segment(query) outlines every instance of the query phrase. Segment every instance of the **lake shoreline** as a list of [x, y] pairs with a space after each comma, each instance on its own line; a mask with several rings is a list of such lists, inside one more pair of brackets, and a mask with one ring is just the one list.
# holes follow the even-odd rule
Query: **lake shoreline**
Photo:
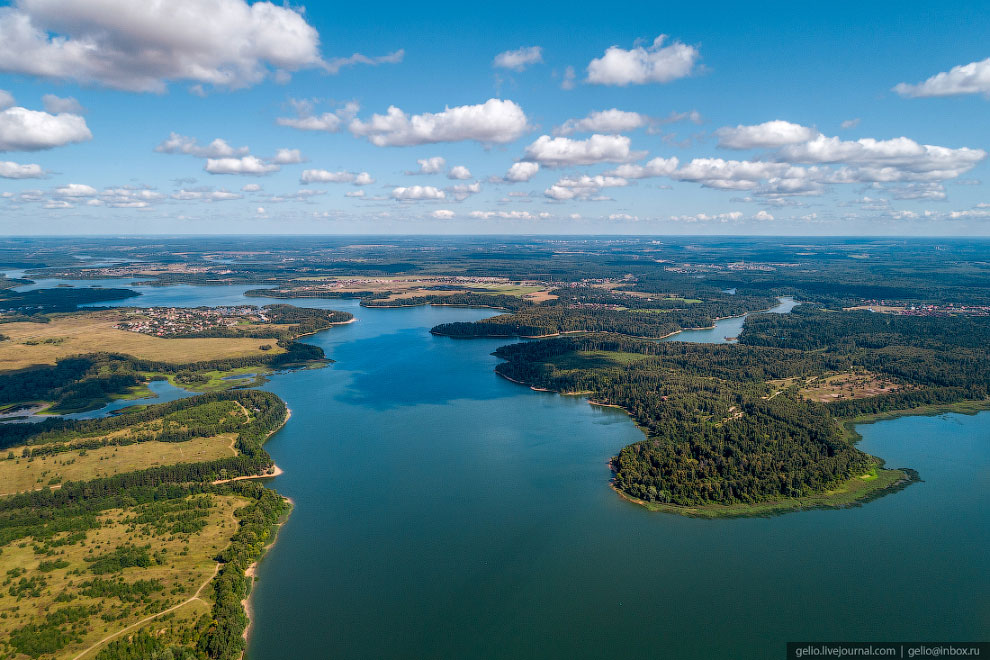
[[684, 505], [649, 502], [632, 496], [617, 488], [612, 480], [609, 485], [622, 499], [640, 506], [652, 512], [668, 513], [692, 518], [715, 519], [750, 518], [766, 518], [794, 512], [817, 510], [840, 510], [861, 506], [874, 500], [899, 491], [921, 480], [920, 476], [915, 470], [908, 468], [880, 469], [879, 474], [871, 480], [863, 479], [867, 475], [854, 476], [844, 482], [838, 488], [875, 483], [848, 497], [850, 490], [835, 490], [796, 498], [755, 503]]
[[250, 635], [254, 620], [253, 609], [251, 602], [257, 577], [257, 570], [260, 563], [274, 546], [277, 541], [282, 526], [288, 519], [296, 504], [291, 498], [282, 495], [283, 500], [288, 503], [288, 508], [274, 525], [274, 532], [257, 559], [244, 569], [244, 575], [248, 584], [247, 593], [240, 603], [247, 619], [247, 623], [241, 635], [245, 645], [240, 655], [241, 660], [245, 656]]
[[926, 405], [915, 408], [900, 409], [858, 416], [840, 420], [842, 426], [848, 440], [854, 444], [858, 443], [863, 437], [854, 427], [865, 424], [872, 424], [904, 417], [931, 417], [946, 414], [959, 414], [971, 416], [990, 410], [990, 398], [981, 400], [964, 400], [951, 403]]
[[[244, 648], [239, 657], [243, 659], [247, 649], [247, 644], [253, 623], [253, 610], [251, 604], [251, 600], [257, 578], [257, 568], [259, 564], [274, 546], [278, 538], [281, 527], [287, 520], [296, 503], [290, 498], [279, 493], [283, 500], [288, 503], [289, 508], [280, 517], [273, 527], [275, 531], [262, 550], [260, 555], [244, 569], [244, 575], [248, 585], [247, 592], [241, 603], [247, 622], [241, 636], [244, 641]], [[241, 477], [237, 479], [252, 479], [273, 478], [285, 473], [273, 461], [272, 466], [273, 470], [271, 474]], [[280, 425], [274, 429], [265, 437], [265, 441], [284, 427], [291, 417], [292, 413], [291, 409], [286, 405], [286, 414]]]
[[[879, 462], [871, 475], [854, 475], [837, 485], [834, 489], [798, 498], [752, 503], [689, 505], [667, 504], [642, 500], [626, 493], [615, 486], [613, 477], [609, 482], [609, 487], [622, 498], [652, 511], [698, 518], [730, 518], [765, 517], [800, 511], [818, 509], [839, 509], [860, 506], [879, 497], [896, 492], [922, 479], [912, 468], [884, 469], [882, 458], [877, 457]], [[564, 396], [587, 396], [591, 392], [557, 392], [509, 377], [496, 370], [496, 374], [506, 380], [538, 392], [549, 392]], [[646, 430], [636, 422], [629, 410], [620, 405], [587, 398], [588, 405], [622, 410], [645, 436]], [[849, 424], [868, 423], [848, 420], [843, 423], [847, 435], [850, 431]], [[614, 474], [613, 458], [607, 463]], [[990, 409], [990, 400], [986, 400], [985, 406]]]

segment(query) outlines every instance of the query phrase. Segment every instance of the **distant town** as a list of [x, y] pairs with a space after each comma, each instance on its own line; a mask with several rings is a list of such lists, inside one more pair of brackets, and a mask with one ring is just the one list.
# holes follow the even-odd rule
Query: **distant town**
[[223, 328], [233, 328], [237, 326], [271, 322], [267, 311], [250, 305], [231, 307], [197, 308], [154, 307], [143, 310], [132, 320], [122, 321], [112, 326], [117, 329], [160, 337], [170, 337], [203, 332]]
[[941, 317], [952, 316], [966, 316], [983, 317], [990, 316], [990, 305], [968, 305], [952, 303], [942, 304], [915, 304], [896, 301], [878, 300], [869, 300], [858, 306], [843, 308], [848, 311], [857, 310], [866, 310], [877, 313], [911, 316]]

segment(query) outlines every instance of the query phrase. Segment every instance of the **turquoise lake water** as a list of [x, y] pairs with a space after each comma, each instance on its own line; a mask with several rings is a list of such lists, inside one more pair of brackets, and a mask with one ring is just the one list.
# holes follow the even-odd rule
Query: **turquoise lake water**
[[[347, 658], [570, 658], [771, 659], [784, 657], [784, 642], [814, 640], [960, 640], [984, 638], [990, 619], [986, 563], [990, 535], [990, 414], [903, 418], [860, 427], [863, 450], [886, 459], [889, 466], [918, 469], [923, 482], [858, 508], [794, 513], [776, 517], [709, 521], [653, 513], [621, 499], [608, 488], [608, 457], [643, 436], [622, 411], [591, 406], [582, 398], [536, 392], [496, 377], [491, 352], [506, 340], [457, 340], [428, 334], [434, 324], [487, 317], [491, 311], [449, 308], [363, 309], [352, 301], [303, 300], [299, 304], [353, 311], [359, 321], [308, 337], [337, 362], [324, 369], [275, 374], [265, 387], [281, 396], [293, 411], [291, 421], [265, 445], [285, 474], [267, 482], [297, 505], [259, 569], [248, 660]], [[141, 287], [145, 295], [116, 305], [208, 305], [274, 302], [240, 297], [242, 287]], [[739, 332], [725, 322], [707, 335], [679, 334], [675, 340], [722, 340]]]

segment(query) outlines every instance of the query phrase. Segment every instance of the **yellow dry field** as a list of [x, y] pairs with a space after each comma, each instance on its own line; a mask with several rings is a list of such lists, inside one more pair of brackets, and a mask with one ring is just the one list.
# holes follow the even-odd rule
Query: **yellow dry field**
[[904, 390], [905, 386], [890, 381], [870, 372], [845, 372], [824, 375], [801, 382], [793, 378], [767, 382], [780, 389], [795, 383], [799, 384], [798, 394], [807, 399], [819, 402], [827, 402], [839, 400], [860, 399]]
[[524, 294], [523, 298], [533, 303], [538, 304], [551, 300], [556, 300], [558, 296], [549, 292], [552, 290], [548, 289]]
[[4, 495], [54, 486], [66, 481], [83, 481], [166, 465], [207, 461], [237, 455], [233, 445], [237, 434], [229, 433], [207, 438], [196, 438], [183, 442], [163, 442], [151, 441], [122, 446], [110, 446], [94, 449], [69, 451], [46, 457], [36, 457], [30, 460], [21, 457], [22, 447], [15, 447], [9, 450], [15, 458], [8, 458], [9, 453], [0, 453], [0, 495]]
[[[470, 292], [479, 293], [478, 289], [485, 289], [487, 293], [521, 296], [540, 292], [541, 286], [525, 286], [517, 282], [503, 281], [494, 282], [490, 281], [456, 280], [449, 277], [434, 277], [408, 278], [401, 276], [386, 276], [366, 278], [313, 276], [297, 278], [284, 288], [314, 287], [327, 288], [334, 291], [349, 293], [367, 291], [392, 293], [394, 298], [442, 294], [466, 293]], [[438, 290], [429, 288], [437, 285], [450, 286], [450, 290]]]
[[[227, 545], [238, 527], [233, 511], [246, 503], [244, 499], [232, 496], [208, 495], [214, 505], [206, 511], [204, 527], [199, 532], [185, 533], [168, 530], [160, 534], [152, 526], [133, 520], [143, 508], [113, 509], [100, 514], [98, 526], [85, 531], [85, 539], [73, 540], [68, 532], [56, 534], [46, 547], [44, 539], [19, 539], [0, 548], [0, 623], [0, 652], [30, 625], [44, 626], [48, 615], [69, 608], [91, 608], [88, 617], [85, 613], [72, 625], [80, 639], [71, 641], [45, 658], [71, 660], [86, 651], [82, 658], [92, 659], [117, 632], [128, 634], [144, 629], [166, 639], [178, 637], [202, 615], [210, 613], [212, 592], [208, 585], [218, 567], [212, 556]], [[139, 547], [148, 546], [147, 553], [157, 559], [148, 567], [133, 566], [113, 573], [97, 575], [92, 572], [92, 559], [114, 553], [117, 548], [129, 545]], [[94, 596], [84, 595], [82, 585], [97, 579], [130, 584], [154, 581], [154, 588], [144, 597], [129, 601], [112, 595]], [[34, 591], [19, 588], [22, 580], [33, 581]], [[14, 660], [27, 660], [28, 656], [11, 652]], [[42, 562], [59, 562], [57, 568], [43, 567]], [[61, 594], [75, 594], [70, 600], [58, 599]]]
[[[17, 370], [36, 365], [54, 364], [59, 357], [97, 352], [117, 352], [140, 358], [179, 364], [209, 360], [269, 354], [284, 351], [271, 339], [234, 338], [188, 338], [168, 339], [112, 328], [125, 312], [118, 311], [98, 311], [53, 316], [50, 323], [36, 323], [24, 322], [4, 324], [2, 332], [8, 339], [0, 342], [0, 371]], [[272, 346], [268, 352], [259, 349], [262, 345]]]

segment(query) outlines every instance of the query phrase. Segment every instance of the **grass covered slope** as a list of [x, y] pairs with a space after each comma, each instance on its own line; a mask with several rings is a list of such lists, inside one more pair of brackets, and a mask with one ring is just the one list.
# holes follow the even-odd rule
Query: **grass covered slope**
[[[0, 464], [0, 473], [27, 491], [0, 498], [0, 658], [132, 658], [161, 657], [232, 660], [240, 656], [247, 619], [241, 602], [248, 592], [244, 571], [260, 556], [289, 505], [280, 495], [253, 482], [229, 480], [266, 474], [273, 464], [261, 445], [288, 417], [283, 401], [269, 392], [245, 390], [200, 395], [97, 420], [52, 419], [36, 424], [0, 424], [0, 443], [9, 448]], [[31, 481], [40, 462], [58, 483]], [[217, 449], [217, 457], [199, 457], [199, 446]]]
[[233, 660], [240, 657], [247, 620], [241, 602], [248, 590], [244, 571], [260, 556], [288, 506], [283, 498], [253, 482], [241, 482], [212, 486], [194, 484], [98, 488], [98, 493], [77, 490], [70, 499], [57, 492], [28, 494], [0, 500], [0, 658], [15, 660], [31, 658], [119, 660], [125, 658], [170, 657], [163, 652], [171, 648], [173, 658]]
[[217, 564], [213, 557], [226, 544], [237, 525], [234, 511], [247, 503], [236, 496], [198, 495], [95, 512], [89, 517], [67, 519], [77, 530], [52, 534], [21, 537], [3, 546], [0, 600], [0, 619], [0, 637], [15, 657], [72, 657], [87, 647], [145, 617], [171, 609], [168, 621], [162, 623], [174, 637], [183, 627], [194, 631], [200, 618], [209, 615], [210, 603], [204, 587], [214, 576]]
[[[0, 454], [0, 495], [56, 486], [66, 481], [79, 481], [155, 467], [193, 463], [210, 463], [237, 456], [241, 433], [253, 433], [255, 425], [267, 430], [272, 423], [266, 419], [273, 413], [277, 418], [281, 405], [271, 396], [249, 391], [232, 393], [215, 397], [197, 397], [160, 405], [110, 418], [67, 423], [56, 418], [37, 424], [0, 425], [0, 446], [6, 450]], [[224, 477], [229, 468], [221, 468]]]

